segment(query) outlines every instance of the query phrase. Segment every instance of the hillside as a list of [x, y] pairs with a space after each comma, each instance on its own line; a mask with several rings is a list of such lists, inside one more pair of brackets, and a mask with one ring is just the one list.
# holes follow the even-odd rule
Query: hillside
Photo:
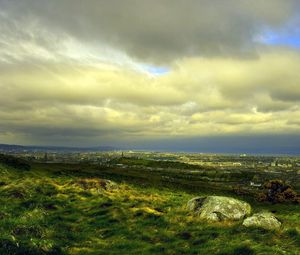
[[171, 255], [198, 254], [238, 255], [249, 254], [300, 254], [300, 210], [299, 205], [289, 204], [273, 205], [264, 203], [260, 204], [247, 197], [238, 197], [252, 204], [254, 212], [264, 209], [275, 212], [277, 217], [284, 223], [280, 231], [275, 232], [241, 226], [240, 222], [234, 223], [219, 223], [211, 224], [203, 222], [187, 211], [185, 206], [188, 200], [196, 196], [211, 194], [213, 192], [185, 191], [174, 188], [167, 188], [140, 183], [128, 183], [115, 179], [114, 182], [106, 181], [92, 174], [90, 170], [86, 173], [82, 170], [73, 172], [67, 172], [57, 165], [36, 165], [26, 171], [0, 163], [0, 172], [1, 176], [0, 189], [0, 254], [10, 255], [14, 254], [25, 255], [33, 254], [58, 255], [67, 254], [86, 255], [115, 254], [130, 255], [167, 254]]

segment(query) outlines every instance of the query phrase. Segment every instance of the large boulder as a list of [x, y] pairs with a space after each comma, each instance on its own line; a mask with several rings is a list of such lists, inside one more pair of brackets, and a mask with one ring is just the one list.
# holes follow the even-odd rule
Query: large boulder
[[245, 219], [243, 223], [243, 226], [248, 227], [255, 227], [262, 228], [268, 230], [279, 230], [281, 226], [281, 223], [272, 213], [268, 212], [260, 212], [262, 213], [257, 213]]
[[208, 221], [218, 222], [220, 221], [229, 220], [231, 221], [243, 219], [246, 215], [250, 215], [251, 211], [251, 207], [248, 203], [230, 197], [216, 196], [208, 196], [206, 197], [197, 197], [192, 199], [188, 201], [187, 206], [188, 210], [192, 211], [201, 218]]

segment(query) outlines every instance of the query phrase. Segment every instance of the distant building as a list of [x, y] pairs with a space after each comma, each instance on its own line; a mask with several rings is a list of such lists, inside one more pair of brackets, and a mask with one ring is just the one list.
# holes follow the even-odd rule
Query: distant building
[[273, 161], [272, 163], [271, 161], [271, 166], [274, 167], [278, 166], [278, 161]]
[[250, 184], [250, 186], [255, 187], [261, 187], [262, 185], [263, 184], [255, 183], [251, 181]]

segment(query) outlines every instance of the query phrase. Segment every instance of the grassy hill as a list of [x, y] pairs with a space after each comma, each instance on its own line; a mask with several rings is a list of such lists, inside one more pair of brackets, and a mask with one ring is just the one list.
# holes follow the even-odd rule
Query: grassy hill
[[187, 211], [185, 205], [188, 200], [195, 196], [211, 194], [213, 192], [195, 191], [185, 191], [174, 188], [169, 188], [142, 183], [127, 183], [112, 175], [110, 179], [115, 179], [118, 185], [108, 189], [90, 167], [74, 165], [37, 164], [26, 170], [0, 163], [0, 254], [6, 255], [15, 254], [23, 255], [32, 254], [58, 255], [65, 254], [98, 255], [103, 254], [129, 255], [168, 254], [173, 255], [196, 254], [240, 255], [247, 254], [300, 254], [300, 205], [288, 204], [275, 205], [267, 204], [260, 204], [248, 197], [239, 197], [251, 203], [254, 211], [265, 209], [275, 212], [277, 217], [283, 222], [283, 229], [278, 232], [271, 232], [259, 229], [249, 229], [242, 227], [240, 223], [207, 224], [201, 221]]

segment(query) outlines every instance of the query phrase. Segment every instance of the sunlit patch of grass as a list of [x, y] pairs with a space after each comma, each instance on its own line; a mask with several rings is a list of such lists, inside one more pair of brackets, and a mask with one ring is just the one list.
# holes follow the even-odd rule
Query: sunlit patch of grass
[[162, 213], [152, 208], [148, 207], [135, 207], [130, 209], [132, 210], [130, 211], [133, 211], [135, 216], [147, 214], [150, 215], [158, 216], [158, 217], [162, 215]]

